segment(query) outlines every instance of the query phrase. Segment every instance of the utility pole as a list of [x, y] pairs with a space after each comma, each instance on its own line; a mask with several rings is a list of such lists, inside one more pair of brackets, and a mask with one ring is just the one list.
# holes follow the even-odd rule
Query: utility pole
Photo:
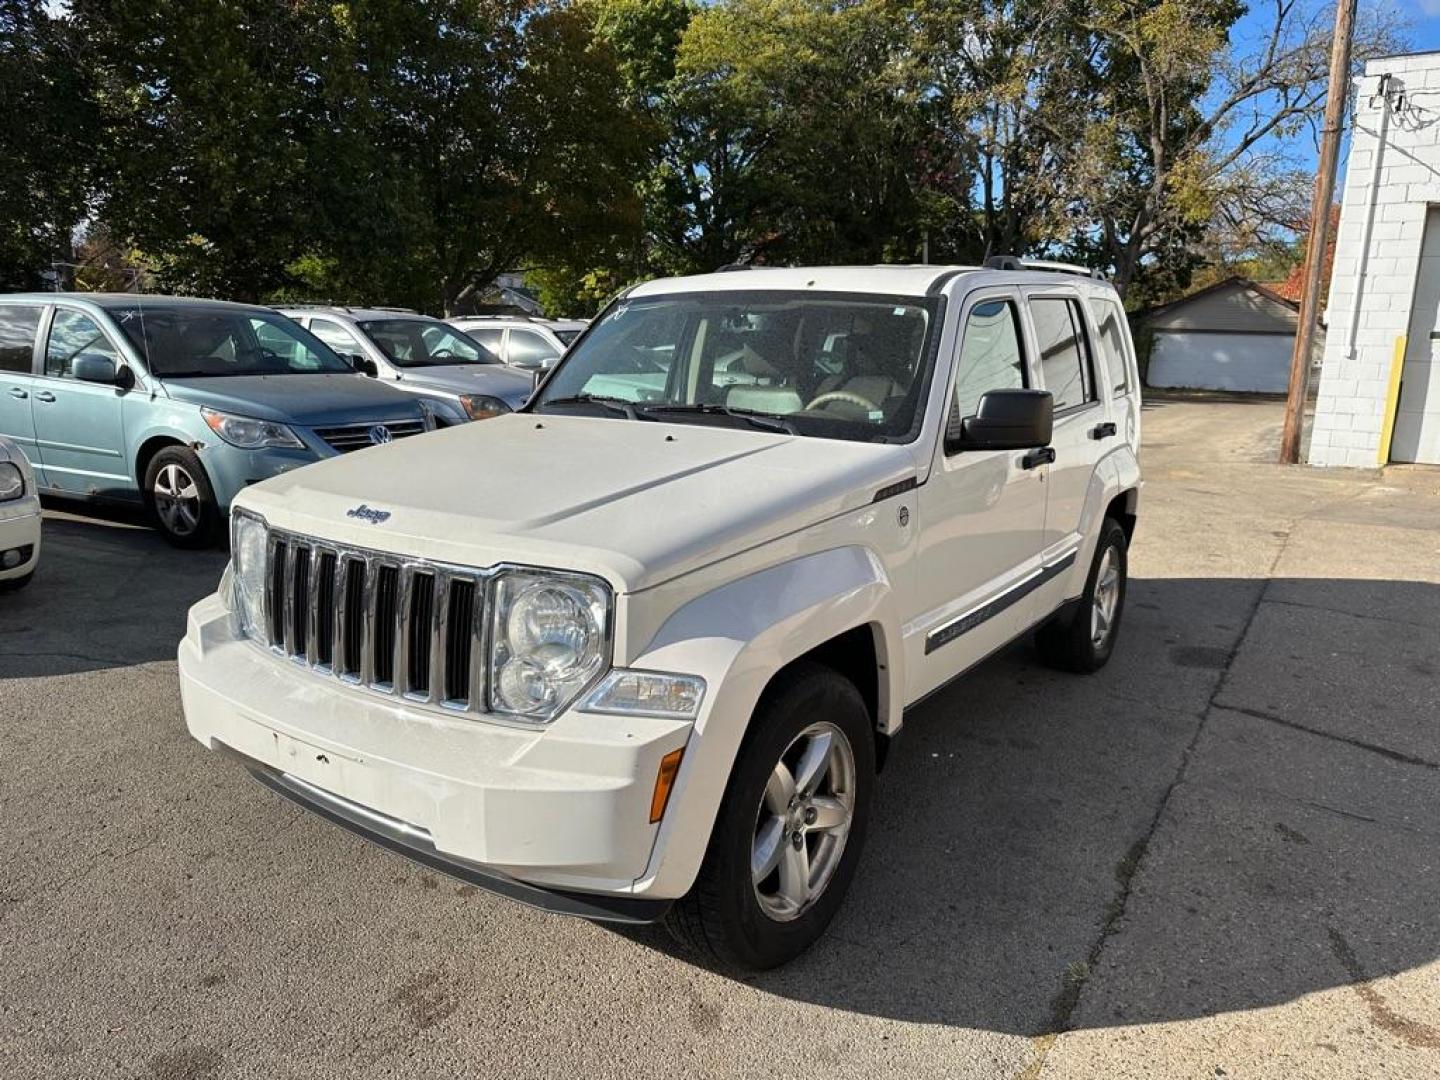
[[1303, 293], [1291, 365], [1283, 431], [1279, 457], [1282, 463], [1293, 464], [1298, 462], [1308, 388], [1314, 332], [1318, 321], [1325, 253], [1328, 245], [1330, 218], [1349, 81], [1349, 71], [1356, 0], [1338, 0], [1332, 48], [1327, 99], [1318, 174], [1314, 189], [1307, 251]]

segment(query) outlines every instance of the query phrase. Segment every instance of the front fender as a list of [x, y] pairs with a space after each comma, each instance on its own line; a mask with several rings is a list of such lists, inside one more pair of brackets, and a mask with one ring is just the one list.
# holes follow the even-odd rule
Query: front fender
[[632, 665], [644, 669], [678, 671], [702, 675], [708, 684], [705, 703], [690, 736], [675, 787], [644, 876], [636, 881], [635, 890], [659, 897], [677, 897], [689, 890], [699, 869], [738, 752], [762, 693], [779, 670], [823, 643], [855, 627], [868, 626], [874, 634], [879, 673], [879, 727], [888, 732], [898, 727], [903, 705], [903, 673], [900, 621], [889, 579], [881, 560], [867, 548], [847, 546], [798, 558], [725, 584], [688, 602], [669, 617]]

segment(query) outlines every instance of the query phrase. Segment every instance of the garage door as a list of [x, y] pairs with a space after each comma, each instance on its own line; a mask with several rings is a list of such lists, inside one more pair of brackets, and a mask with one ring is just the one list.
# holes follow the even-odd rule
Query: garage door
[[1440, 255], [1440, 211], [1433, 209], [1428, 212], [1409, 327], [1400, 395], [1391, 444], [1391, 461], [1440, 464], [1440, 356]]
[[1159, 331], [1155, 334], [1146, 383], [1155, 387], [1283, 393], [1287, 390], [1294, 336], [1286, 334]]

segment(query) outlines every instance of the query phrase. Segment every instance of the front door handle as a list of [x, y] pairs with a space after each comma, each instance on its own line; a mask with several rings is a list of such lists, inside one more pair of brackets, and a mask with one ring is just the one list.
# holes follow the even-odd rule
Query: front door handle
[[8, 392], [10, 396], [19, 399], [23, 399], [28, 397], [27, 391], [19, 387], [11, 387]]
[[1041, 465], [1053, 463], [1057, 457], [1053, 447], [1044, 447], [1028, 452], [1022, 459], [1021, 464], [1024, 469], [1033, 469]]
[[35, 394], [36, 400], [48, 403], [53, 403], [56, 399], [54, 394], [48, 391], [40, 391]]
[[1100, 424], [1095, 427], [1092, 432], [1092, 437], [1097, 440], [1116, 436], [1118, 433], [1117, 425], [1113, 422], [1108, 421]]

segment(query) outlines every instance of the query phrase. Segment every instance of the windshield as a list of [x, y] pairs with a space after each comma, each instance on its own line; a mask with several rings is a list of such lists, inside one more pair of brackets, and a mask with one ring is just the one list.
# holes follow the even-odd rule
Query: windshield
[[469, 337], [440, 322], [421, 319], [390, 319], [365, 321], [357, 324], [396, 367], [408, 368], [476, 363], [500, 363], [499, 358]]
[[197, 305], [142, 304], [110, 310], [113, 318], [142, 357], [150, 374], [164, 378], [334, 373], [353, 374], [352, 369], [324, 344], [282, 314]]
[[886, 440], [911, 435], [931, 364], [927, 347], [938, 306], [935, 298], [771, 291], [699, 293], [620, 301], [605, 312], [544, 385], [535, 407], [538, 411], [588, 410], [598, 415], [740, 426], [756, 416], [784, 418], [768, 425], [808, 436]]

